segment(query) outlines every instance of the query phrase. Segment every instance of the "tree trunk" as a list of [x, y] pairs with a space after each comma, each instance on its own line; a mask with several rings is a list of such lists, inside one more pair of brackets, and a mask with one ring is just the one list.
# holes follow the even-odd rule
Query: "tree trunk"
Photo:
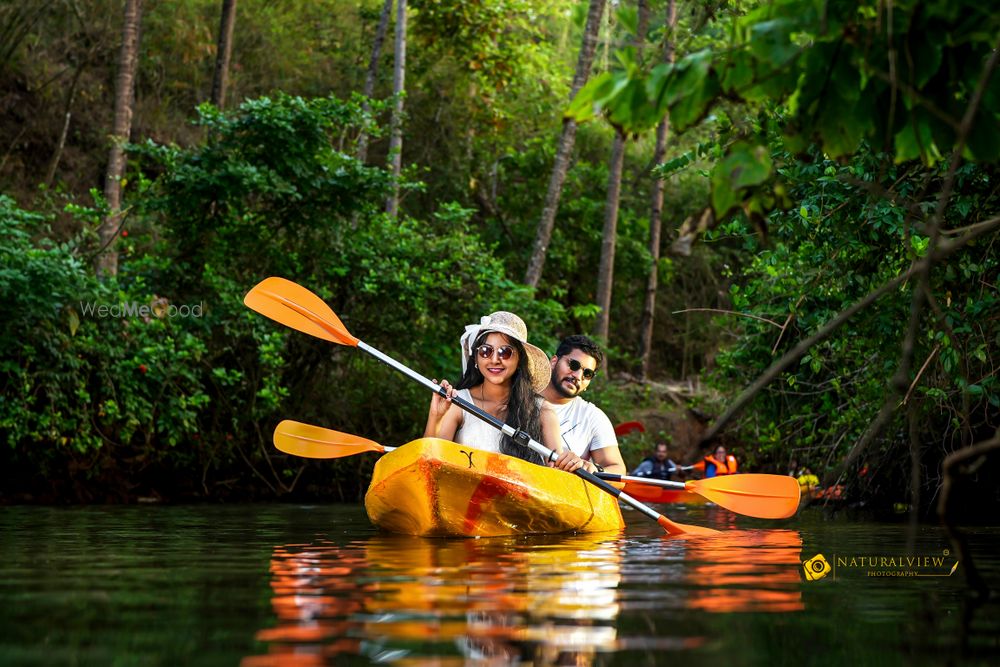
[[[532, 287], [537, 287], [542, 274], [558, 208], [562, 190], [574, 145], [577, 125], [573, 120], [564, 119], [562, 133], [559, 141], [542, 213], [537, 228], [536, 237], [524, 279], [524, 283]], [[598, 35], [606, 0], [591, 0], [575, 73], [570, 94], [571, 101], [588, 79], [596, 49]]]
[[[374, 39], [370, 61], [364, 85], [363, 94], [366, 98], [362, 105], [365, 112], [370, 112], [370, 106], [367, 100], [373, 96], [378, 66], [392, 8], [393, 0], [385, 0]], [[369, 139], [368, 134], [362, 130], [358, 140], [357, 158], [362, 163], [367, 160], [368, 143]]]
[[49, 163], [44, 181], [45, 187], [50, 189], [55, 179], [55, 176], [67, 138], [72, 116], [72, 107], [75, 100], [79, 80], [83, 70], [83, 65], [79, 65], [75, 71], [69, 89], [67, 93], [63, 124], [57, 144]]
[[401, 172], [402, 128], [404, 106], [406, 45], [406, 0], [397, 0], [397, 15], [396, 19], [394, 79], [393, 91], [394, 97], [394, 106], [392, 114], [389, 150], [389, 158], [393, 181], [392, 186], [392, 191], [387, 201], [386, 210], [389, 215], [395, 218], [398, 214], [399, 200], [399, 181]]
[[221, 110], [224, 106], [228, 82], [228, 75], [231, 57], [233, 32], [236, 14], [237, 0], [223, 0], [217, 48], [216, 60], [211, 98], [212, 103]]
[[611, 154], [608, 185], [598, 278], [596, 297], [597, 304], [600, 308], [593, 332], [596, 337], [605, 342], [608, 340], [616, 239], [617, 222], [626, 137], [621, 131], [616, 131]]
[[[594, 335], [606, 343], [609, 333], [611, 299], [612, 299], [617, 226], [620, 198], [622, 173], [625, 153], [626, 136], [620, 129], [615, 135], [609, 168], [609, 177], [598, 279], [596, 298], [597, 304], [600, 308], [594, 328]], [[648, 21], [648, 9], [645, 0], [638, 0], [638, 22], [634, 45], [641, 61], [642, 53]]]
[[121, 180], [124, 176], [126, 164], [124, 145], [129, 139], [133, 109], [135, 79], [138, 61], [142, 0], [126, 0], [123, 25], [122, 40], [115, 94], [114, 118], [111, 135], [111, 145], [105, 178], [104, 193], [109, 212], [98, 230], [100, 249], [96, 258], [95, 268], [98, 275], [117, 275], [118, 257], [114, 245], [121, 219]]
[[[658, 285], [658, 261], [660, 257], [661, 229], [663, 201], [663, 181], [658, 178], [653, 183], [651, 215], [649, 233], [649, 250], [651, 258], [641, 322], [640, 360], [639, 379], [645, 381], [648, 377], [650, 369], [656, 298]], [[675, 0], [669, 0], [667, 12], [667, 25], [669, 30], [664, 43], [664, 58], [667, 63], [675, 60], [673, 45], [673, 31], [676, 26], [676, 7]], [[661, 165], [665, 152], [665, 144], [669, 126], [669, 117], [665, 116], [658, 126], [656, 133], [656, 142], [653, 161], [655, 165]]]

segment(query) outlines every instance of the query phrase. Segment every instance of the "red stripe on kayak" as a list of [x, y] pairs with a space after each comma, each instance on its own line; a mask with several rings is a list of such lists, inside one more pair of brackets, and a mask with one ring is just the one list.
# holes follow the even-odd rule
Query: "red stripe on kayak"
[[[499, 466], [489, 465], [487, 472], [483, 476], [470, 498], [463, 524], [463, 531], [467, 534], [472, 535], [476, 523], [486, 510], [489, 503], [495, 498], [508, 495], [512, 495], [520, 499], [527, 499], [530, 494], [519, 485], [508, 482], [502, 478], [511, 475], [509, 468], [505, 465]], [[503, 460], [496, 457], [493, 462], [499, 463]]]

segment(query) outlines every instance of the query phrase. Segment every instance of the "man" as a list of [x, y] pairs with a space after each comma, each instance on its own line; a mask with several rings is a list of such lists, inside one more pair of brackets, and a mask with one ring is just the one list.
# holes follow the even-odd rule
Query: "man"
[[666, 443], [661, 442], [656, 445], [654, 455], [643, 460], [631, 474], [635, 476], [647, 477], [664, 480], [671, 480], [677, 468], [674, 462], [668, 458], [668, 448]]
[[557, 415], [565, 451], [554, 463], [556, 467], [570, 472], [581, 465], [590, 472], [604, 471], [625, 476], [627, 471], [620, 452], [612, 423], [603, 411], [579, 397], [590, 385], [603, 359], [603, 353], [595, 342], [586, 336], [574, 335], [566, 338], [560, 343], [554, 356], [550, 359], [551, 371], [550, 383], [541, 394], [552, 406]]

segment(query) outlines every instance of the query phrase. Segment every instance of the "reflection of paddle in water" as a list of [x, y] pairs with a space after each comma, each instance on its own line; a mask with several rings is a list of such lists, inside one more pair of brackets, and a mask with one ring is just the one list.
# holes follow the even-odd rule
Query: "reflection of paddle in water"
[[804, 608], [801, 596], [800, 558], [802, 543], [799, 533], [793, 530], [729, 530], [710, 540], [692, 540], [688, 546], [686, 580], [694, 585], [685, 605], [689, 608], [721, 613], [755, 611], [777, 612], [798, 611]]
[[352, 615], [361, 610], [361, 603], [356, 594], [356, 578], [367, 565], [362, 548], [337, 547], [331, 544], [275, 546], [271, 561], [272, 608], [277, 619], [277, 625], [259, 631], [254, 638], [269, 645], [269, 654], [245, 657], [241, 663], [242, 667], [307, 667], [326, 664], [342, 654], [358, 654], [360, 643], [357, 639], [351, 638], [353, 627], [359, 624], [350, 620]]
[[621, 578], [619, 540], [580, 537], [527, 539], [435, 540], [398, 536], [378, 536], [342, 547], [331, 545], [291, 545], [275, 547], [272, 558], [272, 606], [278, 623], [257, 633], [257, 639], [268, 644], [268, 654], [245, 658], [244, 667], [316, 665], [333, 664], [351, 655], [382, 661], [413, 659], [529, 660], [549, 664], [588, 664], [597, 652], [616, 648], [617, 588]]

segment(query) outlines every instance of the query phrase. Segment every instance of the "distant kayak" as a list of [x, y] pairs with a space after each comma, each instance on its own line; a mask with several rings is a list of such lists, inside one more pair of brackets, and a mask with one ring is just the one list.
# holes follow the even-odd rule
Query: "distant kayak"
[[641, 483], [629, 481], [624, 483], [623, 491], [644, 503], [681, 504], [703, 505], [709, 502], [705, 497], [685, 490], [663, 488]]
[[365, 500], [366, 511], [374, 525], [391, 532], [422, 536], [460, 537], [622, 531], [624, 524], [617, 499], [572, 474], [505, 455], [471, 448], [436, 438], [425, 438], [411, 442], [385, 454], [376, 464]]

